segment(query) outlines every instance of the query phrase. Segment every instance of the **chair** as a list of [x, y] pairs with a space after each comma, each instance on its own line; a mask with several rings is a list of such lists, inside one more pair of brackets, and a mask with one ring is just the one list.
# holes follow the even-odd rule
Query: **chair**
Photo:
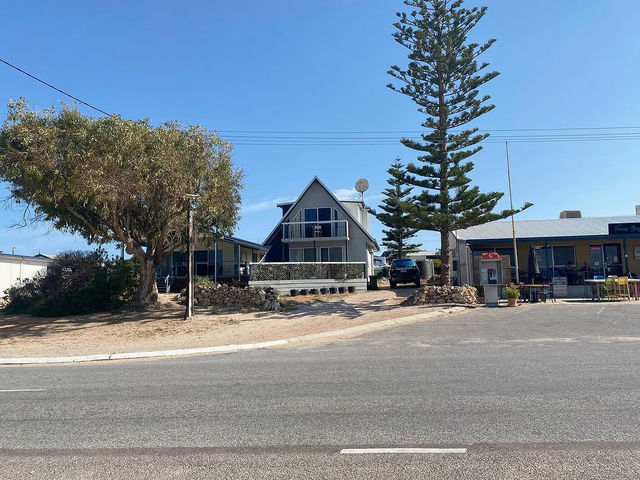
[[617, 276], [608, 276], [605, 281], [602, 287], [602, 293], [604, 297], [608, 299], [613, 298], [619, 298], [617, 287]]
[[548, 298], [549, 299], [553, 302], [557, 302], [556, 301], [553, 289], [553, 283], [548, 283], [550, 284], [546, 284], [542, 290], [541, 295], [541, 299], [545, 304]]
[[631, 295], [630, 293], [628, 277], [624, 276], [622, 276], [617, 278], [618, 295], [621, 297], [625, 297], [629, 300], [631, 299]]

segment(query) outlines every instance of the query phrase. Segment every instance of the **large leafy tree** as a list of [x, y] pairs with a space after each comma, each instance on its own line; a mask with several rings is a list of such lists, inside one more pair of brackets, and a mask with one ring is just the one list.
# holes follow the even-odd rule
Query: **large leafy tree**
[[398, 85], [387, 85], [392, 89], [412, 98], [425, 118], [421, 125], [426, 129], [420, 141], [403, 138], [402, 143], [409, 148], [420, 152], [417, 163], [408, 163], [406, 179], [407, 184], [420, 189], [406, 207], [417, 229], [441, 232], [442, 284], [450, 284], [450, 235], [452, 231], [504, 218], [529, 206], [525, 204], [521, 209], [492, 212], [504, 193], [497, 192], [481, 193], [477, 186], [472, 186], [469, 174], [475, 165], [467, 159], [482, 149], [479, 143], [489, 136], [479, 133], [477, 128], [463, 127], [494, 108], [488, 95], [480, 96], [479, 88], [497, 76], [499, 72], [487, 70], [488, 62], [477, 63], [477, 58], [494, 43], [494, 38], [482, 44], [467, 41], [468, 34], [486, 13], [486, 7], [465, 9], [462, 0], [404, 0], [409, 12], [399, 12], [393, 35], [396, 41], [409, 50], [407, 67], [392, 66], [388, 73], [398, 81]]
[[231, 232], [238, 219], [241, 182], [241, 173], [233, 167], [230, 154], [231, 146], [200, 126], [184, 127], [173, 122], [153, 127], [147, 120], [133, 121], [114, 116], [93, 119], [67, 107], [37, 112], [30, 110], [22, 99], [9, 104], [8, 116], [0, 133], [0, 179], [10, 182], [10, 197], [33, 214], [29, 219], [51, 222], [55, 228], [80, 234], [92, 243], [118, 242], [125, 245], [127, 252], [137, 260], [140, 268], [140, 280], [135, 298], [138, 307], [145, 307], [157, 300], [156, 271], [165, 254], [184, 245], [188, 194], [198, 194], [195, 218], [196, 231], [205, 236], [212, 232], [219, 234]]
[[406, 170], [398, 157], [387, 171], [389, 175], [387, 182], [389, 186], [383, 192], [384, 197], [378, 211], [373, 212], [375, 216], [387, 229], [383, 230], [383, 244], [387, 249], [390, 259], [404, 258], [407, 254], [418, 250], [419, 244], [410, 243], [411, 238], [419, 231], [411, 226], [411, 220], [403, 207], [403, 203], [409, 199], [412, 189], [405, 184]]

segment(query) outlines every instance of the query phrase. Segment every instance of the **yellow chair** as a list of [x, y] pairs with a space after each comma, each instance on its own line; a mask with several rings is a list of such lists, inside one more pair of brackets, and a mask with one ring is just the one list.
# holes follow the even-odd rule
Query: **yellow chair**
[[626, 276], [621, 276], [623, 277], [618, 277], [617, 282], [616, 281], [619, 296], [624, 297], [625, 297], [630, 300], [631, 298], [629, 286], [628, 277]]

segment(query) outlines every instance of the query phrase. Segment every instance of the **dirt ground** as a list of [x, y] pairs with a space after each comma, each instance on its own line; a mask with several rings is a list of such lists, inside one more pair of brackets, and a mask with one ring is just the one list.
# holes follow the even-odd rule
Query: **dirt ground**
[[161, 294], [159, 307], [152, 312], [136, 313], [128, 312], [74, 316], [59, 318], [42, 318], [23, 315], [0, 315], [0, 357], [60, 356], [189, 348], [260, 342], [328, 331], [426, 312], [438, 307], [399, 306], [404, 297], [413, 292], [413, 288], [401, 288], [393, 291], [386, 289], [342, 295], [283, 297], [283, 312], [244, 312], [215, 310], [195, 307], [195, 318], [188, 321], [181, 320], [185, 308], [174, 301], [175, 294]]

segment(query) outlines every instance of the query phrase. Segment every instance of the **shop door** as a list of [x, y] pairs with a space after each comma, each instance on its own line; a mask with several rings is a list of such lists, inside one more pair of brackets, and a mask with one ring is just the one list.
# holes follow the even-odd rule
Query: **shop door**
[[592, 274], [602, 276], [604, 275], [603, 254], [602, 249], [602, 245], [590, 245], [590, 269]]
[[621, 276], [623, 272], [620, 244], [605, 244], [603, 247], [604, 258], [604, 262], [607, 275], [616, 275]]

